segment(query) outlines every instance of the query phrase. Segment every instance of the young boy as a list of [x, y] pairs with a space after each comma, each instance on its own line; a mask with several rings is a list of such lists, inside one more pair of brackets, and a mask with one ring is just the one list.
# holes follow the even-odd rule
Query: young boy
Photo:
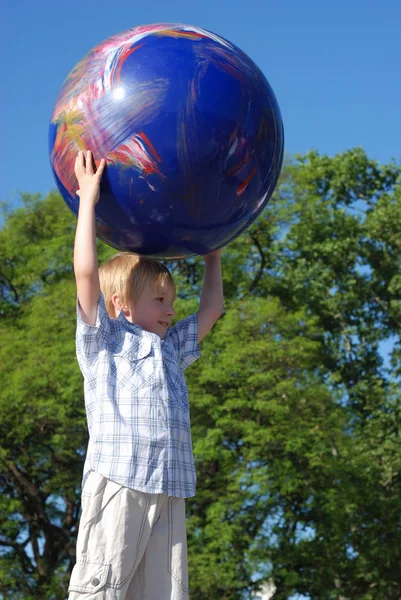
[[169, 271], [158, 261], [128, 253], [118, 254], [98, 270], [95, 231], [95, 206], [99, 198], [100, 181], [105, 165], [104, 159], [94, 170], [92, 154], [79, 152], [74, 169], [78, 180], [80, 203], [74, 251], [74, 266], [78, 298], [77, 357], [84, 379], [89, 441], [83, 479], [82, 510], [77, 543], [77, 562], [71, 575], [69, 600], [188, 600], [188, 582], [185, 514], [185, 499], [195, 494], [195, 473], [190, 430], [188, 399], [183, 370], [200, 356], [199, 343], [219, 318], [223, 307], [222, 277], [219, 250], [205, 256], [205, 279], [198, 313], [169, 328], [174, 315], [175, 286]]

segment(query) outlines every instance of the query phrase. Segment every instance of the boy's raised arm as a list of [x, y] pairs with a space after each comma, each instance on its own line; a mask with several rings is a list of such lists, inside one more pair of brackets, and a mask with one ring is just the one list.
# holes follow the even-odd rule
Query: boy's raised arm
[[97, 307], [100, 292], [100, 287], [98, 271], [98, 262], [96, 244], [95, 221], [95, 206], [99, 199], [100, 180], [106, 164], [104, 160], [100, 162], [99, 167], [95, 171], [92, 153], [88, 152], [79, 152], [75, 162], [75, 172], [79, 186], [77, 193], [80, 199], [74, 250], [74, 271], [76, 280], [78, 300], [83, 321], [89, 325], [96, 325]]
[[202, 340], [211, 329], [222, 313], [223, 309], [223, 289], [221, 265], [221, 250], [218, 250], [204, 256], [205, 270], [205, 275], [198, 315], [198, 343]]

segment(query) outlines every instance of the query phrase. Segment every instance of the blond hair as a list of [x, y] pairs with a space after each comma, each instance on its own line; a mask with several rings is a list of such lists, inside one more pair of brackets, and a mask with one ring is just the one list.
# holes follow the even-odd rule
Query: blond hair
[[172, 289], [174, 293], [174, 298], [176, 293], [174, 281], [168, 269], [161, 263], [154, 259], [132, 253], [124, 252], [116, 255], [106, 261], [99, 269], [100, 286], [105, 300], [106, 308], [110, 317], [115, 318], [118, 316], [112, 301], [112, 296], [117, 293], [122, 304], [127, 305], [129, 301], [136, 302], [147, 284], [151, 284], [157, 289]]

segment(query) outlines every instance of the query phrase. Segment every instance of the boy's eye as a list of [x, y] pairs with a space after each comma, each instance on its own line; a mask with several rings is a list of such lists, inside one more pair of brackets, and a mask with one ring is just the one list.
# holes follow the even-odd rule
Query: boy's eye
[[156, 300], [160, 302], [164, 302], [164, 298], [162, 297], [158, 297]]

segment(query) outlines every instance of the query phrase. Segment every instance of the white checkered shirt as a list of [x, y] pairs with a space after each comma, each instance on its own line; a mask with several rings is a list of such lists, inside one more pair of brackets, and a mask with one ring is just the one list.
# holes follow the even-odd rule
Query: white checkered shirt
[[109, 479], [130, 488], [149, 493], [166, 493], [171, 496], [187, 498], [195, 495], [196, 477], [191, 439], [188, 395], [183, 370], [201, 355], [197, 339], [197, 316], [193, 314], [167, 331], [164, 341], [158, 336], [128, 322], [122, 312], [116, 320], [109, 317], [105, 308], [104, 297], [100, 295], [96, 325], [90, 326], [83, 322], [78, 308], [76, 345], [78, 362], [84, 378], [85, 402], [89, 434], [88, 450], [84, 468], [83, 486], [90, 471], [94, 470]]

